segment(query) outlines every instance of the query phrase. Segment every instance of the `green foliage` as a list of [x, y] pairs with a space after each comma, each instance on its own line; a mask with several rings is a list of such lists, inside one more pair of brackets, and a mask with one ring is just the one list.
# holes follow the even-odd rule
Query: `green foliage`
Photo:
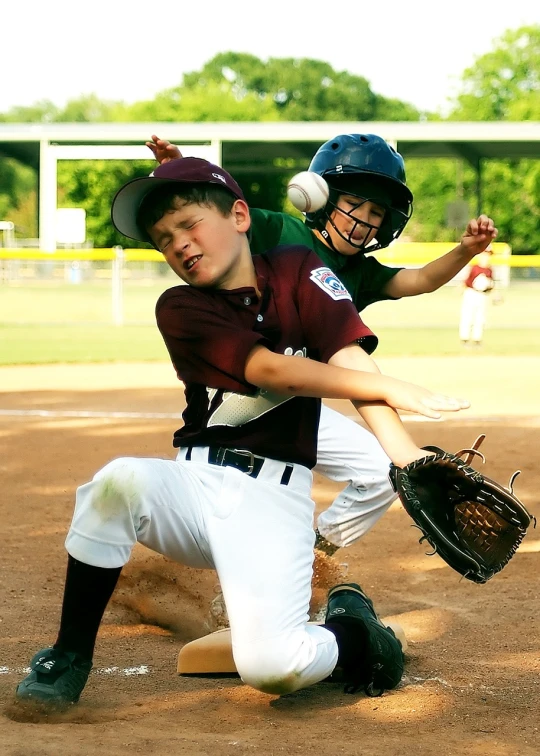
[[165, 122], [248, 121], [278, 121], [278, 111], [271, 99], [259, 97], [257, 93], [247, 92], [240, 96], [229, 82], [225, 80], [221, 82], [208, 82], [203, 86], [191, 87], [181, 86], [163, 91], [156, 96], [154, 100], [136, 103], [124, 109], [124, 120], [136, 122], [155, 121]]
[[423, 242], [457, 240], [464, 229], [448, 229], [447, 224], [447, 204], [459, 198], [468, 201], [472, 217], [475, 213], [475, 198], [474, 194], [475, 178], [473, 170], [460, 160], [444, 159], [407, 159], [407, 183], [413, 193], [414, 199], [414, 213], [405, 230], [404, 234], [415, 241]]
[[0, 117], [2, 122], [28, 123], [79, 122], [109, 122], [117, 120], [117, 116], [121, 111], [122, 103], [102, 101], [93, 93], [68, 102], [63, 110], [47, 100], [40, 101], [30, 106], [14, 107]]
[[116, 115], [123, 106], [115, 102], [102, 101], [94, 94], [90, 94], [68, 102], [65, 107], [57, 116], [54, 120], [62, 122], [111, 122], [117, 120]]
[[[481, 211], [493, 217], [499, 232], [499, 240], [510, 244], [514, 253], [537, 254], [540, 249], [540, 162], [536, 160], [521, 160], [517, 161], [491, 161], [484, 164], [482, 187]], [[407, 182], [415, 198], [413, 215], [403, 234], [415, 241], [444, 241], [451, 238], [458, 241], [463, 229], [449, 229], [446, 224], [448, 203], [460, 199], [467, 201], [470, 209], [470, 217], [477, 217], [476, 176], [473, 168], [464, 161], [447, 159], [407, 159]]]
[[227, 84], [241, 101], [251, 93], [261, 102], [271, 102], [275, 105], [276, 120], [294, 121], [355, 120], [372, 120], [375, 116], [377, 98], [366, 79], [343, 72], [337, 72], [326, 62], [308, 59], [283, 59], [271, 58], [265, 63], [251, 54], [229, 52], [218, 54], [199, 71], [188, 74], [184, 77], [184, 88], [189, 89], [205, 88], [212, 83], [220, 85]]
[[30, 106], [18, 106], [11, 109], [2, 116], [2, 121], [10, 123], [47, 123], [57, 121], [61, 110], [49, 100], [42, 100]]
[[343, 72], [336, 72], [329, 63], [308, 59], [280, 59], [272, 58], [265, 62], [250, 54], [228, 52], [218, 54], [198, 71], [186, 74], [179, 86], [163, 91], [150, 101], [136, 103], [121, 110], [122, 120], [137, 121], [261, 121], [366, 120], [380, 119], [397, 120], [416, 120], [419, 112], [411, 105], [382, 97], [373, 93], [366, 79]]
[[97, 160], [95, 161], [62, 161], [58, 167], [59, 206], [68, 207], [81, 207], [86, 210], [87, 226], [87, 237], [92, 239], [95, 247], [110, 247], [118, 244], [125, 247], [136, 247], [145, 246], [137, 242], [128, 243], [125, 237], [115, 232], [110, 219], [110, 209], [115, 194], [122, 185], [131, 179], [148, 175], [149, 171], [148, 162], [132, 161]]
[[[540, 120], [540, 24], [508, 31], [496, 42], [493, 50], [477, 59], [472, 67], [465, 70], [462, 77], [463, 91], [457, 98], [449, 119], [463, 121]], [[499, 230], [499, 239], [509, 243], [515, 253], [540, 254], [540, 164], [537, 160], [491, 161], [483, 164], [482, 193], [482, 211], [493, 217]], [[409, 160], [407, 166], [413, 192], [417, 198], [415, 215], [407, 228], [417, 240], [440, 239], [444, 228], [444, 208], [447, 202], [456, 198], [450, 177], [452, 170], [441, 161], [431, 161], [420, 167], [416, 166], [420, 161]], [[464, 171], [464, 198], [470, 201], [472, 215], [476, 214], [474, 191], [474, 175], [468, 167]]]
[[419, 110], [414, 106], [396, 99], [390, 99], [377, 95], [376, 96], [374, 116], [374, 120], [379, 121], [419, 121]]
[[499, 238], [509, 243], [515, 253], [540, 254], [540, 162], [536, 160], [519, 160], [517, 161], [495, 161], [486, 165], [484, 178], [483, 205], [494, 219], [499, 230]]
[[2, 169], [0, 172], [0, 220], [10, 220], [19, 226], [19, 212], [25, 203], [29, 195], [35, 192], [35, 174], [31, 169], [15, 160], [10, 158], [4, 158], [2, 161]]
[[496, 42], [493, 50], [477, 59], [472, 67], [466, 69], [462, 77], [463, 91], [457, 98], [457, 103], [450, 116], [450, 120], [470, 120], [474, 121], [493, 120], [540, 120], [540, 24], [508, 31]]

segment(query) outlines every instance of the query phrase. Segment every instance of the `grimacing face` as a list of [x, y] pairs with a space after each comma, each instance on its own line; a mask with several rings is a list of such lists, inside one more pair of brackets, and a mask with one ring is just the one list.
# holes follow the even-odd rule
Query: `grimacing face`
[[363, 200], [355, 195], [340, 194], [337, 204], [337, 208], [332, 212], [330, 220], [326, 224], [326, 229], [336, 250], [341, 254], [348, 256], [358, 254], [360, 245], [364, 248], [373, 240], [384, 219], [386, 210], [383, 206], [369, 200]]
[[166, 212], [148, 231], [152, 242], [164, 256], [171, 269], [185, 282], [196, 287], [237, 288], [246, 284], [243, 277], [241, 283], [236, 284], [244, 269], [245, 249], [249, 250], [246, 234], [250, 224], [249, 211], [245, 202], [237, 199], [229, 216], [225, 216], [215, 207], [189, 203], [177, 198], [174, 208]]

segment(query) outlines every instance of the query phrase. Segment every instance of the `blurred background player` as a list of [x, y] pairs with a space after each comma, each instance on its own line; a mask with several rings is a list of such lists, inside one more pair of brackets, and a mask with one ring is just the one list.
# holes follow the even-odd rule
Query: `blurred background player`
[[[319, 212], [306, 214], [305, 222], [285, 213], [253, 208], [250, 242], [252, 254], [260, 254], [280, 244], [301, 244], [310, 247], [344, 283], [359, 313], [374, 302], [433, 292], [449, 281], [497, 236], [492, 219], [484, 215], [470, 221], [458, 245], [448, 253], [418, 269], [408, 269], [385, 266], [366, 254], [386, 247], [402, 233], [412, 213], [413, 196], [406, 184], [405, 166], [401, 155], [382, 138], [373, 134], [344, 134], [327, 141], [317, 151], [308, 168], [325, 179], [330, 189], [328, 203]], [[329, 554], [353, 543], [370, 529], [396, 498], [388, 477], [389, 459], [373, 435], [356, 422], [323, 404], [319, 428], [317, 465], [315, 470], [329, 479], [347, 484], [329, 508], [320, 514], [317, 521], [317, 547]], [[146, 143], [159, 163], [181, 157], [179, 148], [153, 134], [152, 140]]]
[[471, 265], [464, 283], [464, 290], [462, 295], [459, 332], [460, 339], [463, 345], [469, 345], [472, 339], [473, 346], [481, 346], [486, 317], [487, 295], [494, 289], [494, 279], [491, 264], [491, 258], [493, 251], [490, 244], [479, 256], [475, 265]]

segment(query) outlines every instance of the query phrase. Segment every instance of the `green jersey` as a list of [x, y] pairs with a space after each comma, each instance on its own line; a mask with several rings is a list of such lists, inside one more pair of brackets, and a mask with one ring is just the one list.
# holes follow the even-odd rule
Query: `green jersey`
[[393, 298], [383, 293], [384, 286], [400, 269], [386, 266], [377, 261], [376, 258], [359, 253], [351, 256], [341, 255], [324, 244], [300, 219], [281, 213], [254, 208], [250, 210], [252, 223], [250, 243], [252, 254], [261, 254], [278, 245], [302, 245], [311, 248], [340, 279], [349, 292], [356, 307], [359, 312], [374, 302]]

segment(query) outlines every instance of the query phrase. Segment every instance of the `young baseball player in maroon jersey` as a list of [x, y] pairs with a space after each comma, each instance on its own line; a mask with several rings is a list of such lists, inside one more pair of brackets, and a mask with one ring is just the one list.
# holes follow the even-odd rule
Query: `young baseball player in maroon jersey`
[[493, 271], [490, 262], [493, 251], [490, 245], [478, 256], [477, 263], [469, 267], [464, 284], [460, 316], [459, 333], [462, 344], [469, 345], [471, 338], [474, 346], [481, 346], [486, 316], [487, 297], [494, 287]]
[[[412, 296], [435, 291], [452, 278], [498, 234], [492, 220], [484, 215], [470, 221], [458, 245], [448, 253], [418, 269], [406, 269], [382, 265], [371, 253], [387, 246], [402, 233], [412, 213], [413, 196], [407, 186], [403, 159], [385, 140], [375, 134], [342, 134], [323, 144], [312, 159], [309, 169], [324, 178], [330, 189], [327, 205], [315, 213], [307, 213], [305, 222], [288, 214], [255, 208], [251, 208], [250, 247], [254, 255], [281, 244], [298, 244], [310, 247], [343, 282], [359, 313], [376, 301]], [[360, 424], [323, 404], [320, 417], [316, 471], [329, 479], [344, 483], [345, 487], [327, 509], [319, 514], [317, 522], [317, 547], [329, 554], [356, 541], [372, 527], [396, 497], [388, 477], [389, 458], [375, 437]], [[175, 145], [154, 135], [147, 145], [160, 163], [181, 156]]]
[[179, 378], [185, 386], [187, 404], [183, 427], [174, 434], [177, 459], [120, 458], [109, 463], [77, 491], [75, 513], [65, 542], [69, 557], [59, 634], [55, 644], [33, 656], [30, 673], [17, 687], [17, 697], [62, 706], [78, 701], [90, 672], [98, 628], [121, 571], [137, 541], [179, 563], [217, 570], [228, 613], [235, 664], [244, 682], [272, 695], [289, 693], [327, 678], [339, 665], [350, 690], [364, 689], [371, 696], [395, 687], [401, 679], [404, 661], [400, 643], [376, 616], [371, 601], [355, 583], [336, 586], [330, 592], [324, 625], [308, 625], [314, 541], [311, 489], [321, 397], [351, 398], [393, 461], [401, 466], [426, 454], [410, 439], [394, 407], [438, 418], [441, 410], [458, 410], [468, 403], [381, 375], [369, 355], [378, 340], [360, 319], [345, 287], [311, 250], [303, 246], [282, 247], [252, 258], [247, 235], [250, 224], [249, 210], [238, 184], [223, 169], [198, 158], [184, 158], [160, 166], [152, 176], [129, 182], [116, 195], [111, 212], [114, 224], [127, 237], [151, 241], [185, 283], [163, 293], [156, 306], [157, 321]]

